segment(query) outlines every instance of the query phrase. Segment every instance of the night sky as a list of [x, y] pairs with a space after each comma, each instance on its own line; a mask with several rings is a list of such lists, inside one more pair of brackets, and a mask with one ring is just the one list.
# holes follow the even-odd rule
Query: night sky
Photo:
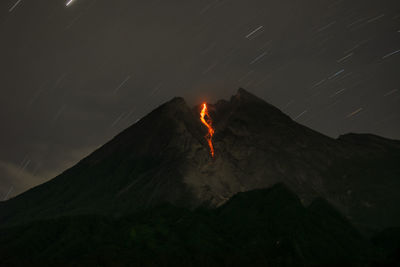
[[347, 132], [372, 133], [400, 140], [400, 1], [368, 0], [267, 0], [222, 0], [216, 1], [200, 0], [137, 0], [0, 0], [0, 116], [1, 120], [0, 147], [0, 200], [7, 199], [49, 179], [72, 165], [159, 105], [175, 96], [183, 96], [190, 106], [205, 101], [211, 102], [234, 95], [241, 86], [276, 106], [300, 123], [335, 138]]

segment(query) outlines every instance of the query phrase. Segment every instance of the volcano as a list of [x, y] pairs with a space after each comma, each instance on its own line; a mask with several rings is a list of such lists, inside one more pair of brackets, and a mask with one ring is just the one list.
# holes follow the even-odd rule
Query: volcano
[[0, 204], [0, 225], [9, 225], [34, 220], [81, 214], [100, 214], [118, 217], [136, 210], [156, 206], [165, 202], [178, 206], [192, 209], [200, 206], [219, 207], [237, 193], [271, 186], [277, 183], [283, 183], [296, 193], [306, 205], [317, 197], [325, 197], [356, 225], [364, 229], [379, 229], [400, 225], [400, 207], [394, 203], [400, 203], [399, 191], [400, 184], [400, 141], [391, 140], [369, 134], [346, 134], [334, 140], [297, 123], [278, 109], [243, 89], [239, 89], [229, 101], [223, 100], [207, 105], [208, 120], [212, 120], [213, 133], [212, 140], [215, 155], [210, 155], [209, 130], [199, 117], [204, 105], [190, 108], [182, 98], [177, 97], [162, 105], [122, 132], [74, 166], [51, 180], [5, 202]]
[[[231, 99], [189, 107], [183, 98], [176, 97], [159, 107], [72, 167], [51, 180], [0, 204], [0, 223], [5, 239], [0, 240], [0, 248], [9, 247], [10, 240], [18, 240], [21, 232], [35, 240], [28, 230], [46, 232], [47, 225], [61, 229], [72, 223], [76, 227], [100, 221], [104, 225], [114, 224], [118, 225], [133, 213], [148, 219], [145, 225], [154, 225], [154, 218], [147, 213], [165, 204], [173, 207], [169, 215], [156, 215], [164, 221], [175, 219], [174, 224], [182, 219], [173, 217], [179, 214], [188, 220], [200, 220], [194, 223], [207, 233], [201, 238], [207, 238], [217, 231], [211, 223], [213, 219], [237, 234], [242, 232], [234, 222], [231, 226], [227, 221], [237, 222], [250, 217], [241, 227], [254, 234], [250, 228], [263, 229], [263, 224], [259, 224], [259, 218], [282, 215], [282, 221], [275, 222], [274, 226], [301, 220], [300, 227], [311, 243], [300, 244], [290, 240], [291, 259], [306, 259], [297, 250], [310, 246], [317, 247], [330, 242], [327, 233], [336, 229], [343, 239], [335, 245], [334, 251], [342, 251], [343, 243], [356, 244], [364, 242], [358, 232], [368, 236], [390, 227], [398, 227], [400, 223], [400, 198], [400, 141], [392, 140], [369, 134], [347, 134], [335, 139], [326, 136], [297, 123], [278, 109], [243, 89], [239, 89]], [[292, 212], [276, 215], [276, 211], [282, 209], [284, 203], [290, 203], [289, 208]], [[318, 229], [317, 239], [308, 235], [313, 228]], [[279, 237], [267, 236], [277, 244], [281, 242]], [[365, 246], [353, 245], [363, 251], [370, 251]], [[79, 218], [77, 226], [67, 218]], [[19, 242], [15, 247], [15, 252], [22, 247]], [[268, 216], [262, 215], [264, 210], [268, 210]], [[237, 242], [251, 242], [239, 238]], [[198, 211], [205, 209], [208, 216]], [[227, 251], [233, 248], [221, 246]]]

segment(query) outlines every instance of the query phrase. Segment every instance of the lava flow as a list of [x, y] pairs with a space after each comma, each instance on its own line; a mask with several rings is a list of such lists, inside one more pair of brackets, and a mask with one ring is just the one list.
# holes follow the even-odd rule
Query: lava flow
[[212, 137], [214, 133], [214, 129], [212, 127], [212, 123], [211, 118], [208, 113], [207, 108], [207, 106], [204, 102], [202, 109], [200, 113], [200, 119], [204, 125], [208, 128], [208, 132], [206, 136], [205, 137], [209, 145], [210, 149], [211, 156], [214, 157], [214, 150], [212, 142]]

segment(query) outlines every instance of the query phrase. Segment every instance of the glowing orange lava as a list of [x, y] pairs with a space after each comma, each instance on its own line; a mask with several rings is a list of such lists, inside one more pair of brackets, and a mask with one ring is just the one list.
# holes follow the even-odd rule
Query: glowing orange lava
[[207, 106], [204, 102], [202, 109], [200, 113], [200, 119], [204, 125], [208, 128], [208, 132], [206, 136], [205, 137], [209, 145], [210, 149], [211, 156], [214, 157], [214, 150], [212, 142], [212, 137], [214, 133], [214, 129], [212, 127], [212, 122], [207, 110]]

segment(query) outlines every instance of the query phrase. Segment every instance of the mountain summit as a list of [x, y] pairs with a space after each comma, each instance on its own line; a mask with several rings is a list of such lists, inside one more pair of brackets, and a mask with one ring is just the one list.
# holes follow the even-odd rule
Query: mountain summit
[[297, 123], [278, 109], [243, 89], [239, 89], [236, 95], [232, 96], [229, 101], [221, 100], [213, 104], [207, 104], [209, 114], [215, 133], [212, 140], [216, 156], [211, 157], [206, 137], [208, 129], [200, 120], [201, 105], [190, 108], [182, 98], [175, 98], [157, 108], [72, 167], [48, 182], [34, 188], [12, 199], [0, 204], [0, 225], [9, 225], [33, 220], [57, 217], [65, 215], [93, 214], [121, 216], [136, 210], [159, 205], [166, 202], [181, 207], [194, 208], [199, 206], [218, 207], [226, 203], [235, 193], [269, 187], [277, 183], [284, 183], [299, 196], [305, 205], [317, 197], [325, 197], [356, 225], [366, 229], [378, 229], [400, 224], [400, 206], [393, 204], [399, 202], [398, 189], [400, 185], [400, 142], [371, 135], [351, 134], [332, 139]]

